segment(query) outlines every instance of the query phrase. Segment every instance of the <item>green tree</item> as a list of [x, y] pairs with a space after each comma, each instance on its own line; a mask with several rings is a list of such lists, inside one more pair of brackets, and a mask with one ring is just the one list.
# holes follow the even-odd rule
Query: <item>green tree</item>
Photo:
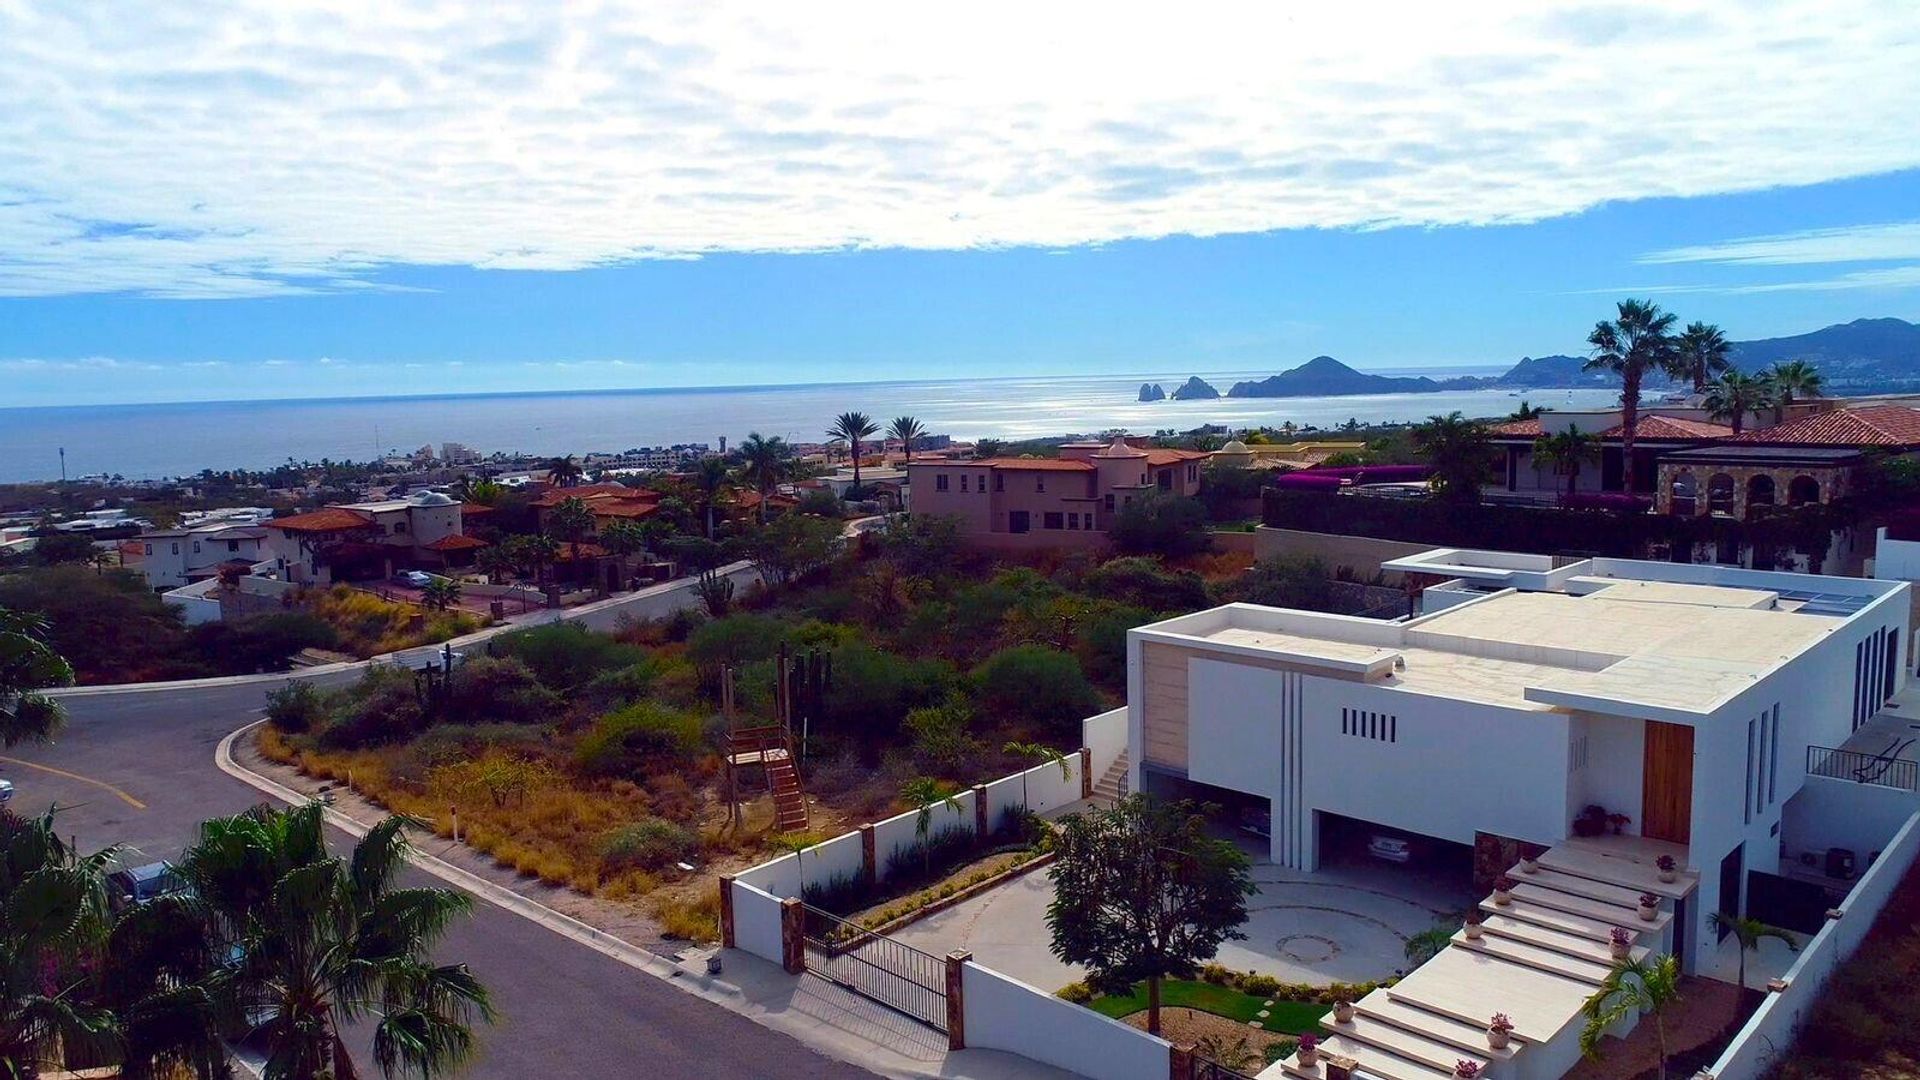
[[0, 744], [10, 748], [23, 742], [44, 743], [50, 741], [62, 724], [64, 712], [58, 702], [40, 691], [72, 684], [75, 676], [69, 663], [46, 642], [46, 621], [29, 613], [0, 608]]
[[1334, 611], [1336, 607], [1332, 575], [1322, 560], [1309, 556], [1278, 555], [1256, 562], [1239, 581], [1234, 591], [1245, 602], [1275, 607], [1320, 611]]
[[559, 543], [551, 536], [541, 533], [516, 535], [506, 541], [505, 546], [515, 565], [526, 571], [541, 585], [545, 585], [547, 569], [553, 565], [559, 554]]
[[1743, 430], [1745, 419], [1748, 414], [1773, 404], [1774, 390], [1768, 379], [1753, 376], [1734, 370], [1726, 370], [1706, 386], [1704, 392], [1704, 406], [1712, 418], [1727, 420], [1736, 435]]
[[991, 459], [998, 456], [1005, 451], [1006, 443], [1002, 440], [994, 438], [982, 438], [975, 441], [974, 458], [981, 460]]
[[743, 477], [759, 495], [758, 516], [763, 525], [767, 519], [768, 501], [780, 484], [790, 475], [792, 467], [792, 452], [786, 441], [778, 436], [765, 437], [754, 431], [740, 444], [739, 451], [743, 461], [741, 472]]
[[35, 561], [41, 566], [55, 566], [69, 564], [96, 566], [95, 560], [98, 550], [90, 539], [77, 533], [64, 533], [57, 532], [36, 538], [33, 554]]
[[548, 511], [547, 524], [549, 532], [569, 543], [571, 559], [577, 566], [580, 560], [580, 544], [584, 538], [594, 532], [596, 522], [591, 510], [583, 499], [570, 496]]
[[904, 575], [931, 578], [952, 573], [961, 550], [959, 522], [953, 515], [909, 514], [886, 517], [879, 528], [868, 533], [874, 540], [882, 556]]
[[926, 433], [919, 420], [911, 416], [901, 416], [893, 420], [888, 430], [888, 436], [901, 442], [906, 462], [910, 464], [912, 460], [915, 442]]
[[1557, 434], [1543, 435], [1534, 442], [1532, 452], [1536, 459], [1548, 463], [1555, 472], [1566, 477], [1566, 492], [1570, 497], [1576, 493], [1579, 473], [1583, 464], [1598, 460], [1600, 453], [1599, 440], [1569, 424], [1565, 431]]
[[516, 562], [513, 554], [509, 548], [500, 544], [495, 544], [481, 549], [477, 552], [475, 562], [478, 569], [487, 576], [492, 584], [501, 584], [504, 577], [516, 569]]
[[1823, 381], [1818, 369], [1808, 361], [1797, 359], [1778, 362], [1764, 376], [1770, 385], [1778, 407], [1783, 410], [1791, 405], [1799, 398], [1816, 398], [1822, 395]]
[[116, 1062], [125, 1044], [115, 1015], [85, 995], [85, 962], [105, 922], [107, 910], [103, 870], [113, 851], [81, 857], [58, 838], [51, 811], [35, 819], [0, 813], [0, 992], [0, 1070], [10, 1077], [35, 1078], [43, 1067], [61, 1065], [64, 1058]]
[[1411, 433], [1413, 446], [1432, 469], [1431, 487], [1439, 498], [1459, 504], [1476, 503], [1492, 469], [1492, 447], [1486, 427], [1478, 421], [1467, 420], [1457, 411], [1444, 416], [1436, 415], [1414, 427]]
[[121, 570], [98, 574], [75, 564], [0, 575], [0, 606], [41, 619], [38, 635], [72, 666], [75, 678], [82, 683], [119, 682], [210, 674], [191, 652], [180, 611], [149, 589], [139, 575]]
[[1087, 967], [1092, 987], [1106, 993], [1126, 992], [1143, 980], [1147, 983], [1148, 1033], [1160, 1034], [1161, 980], [1192, 977], [1225, 940], [1245, 938], [1237, 929], [1247, 918], [1246, 899], [1256, 892], [1247, 858], [1234, 844], [1209, 835], [1205, 809], [1190, 802], [1163, 802], [1135, 793], [1115, 806], [1067, 816], [1056, 839], [1057, 860], [1049, 872], [1057, 892], [1047, 911], [1052, 952], [1064, 962]]
[[1651, 373], [1675, 374], [1679, 367], [1678, 351], [1671, 330], [1676, 317], [1648, 301], [1628, 299], [1617, 303], [1617, 319], [1599, 321], [1587, 339], [1593, 353], [1583, 369], [1610, 371], [1622, 379], [1622, 451], [1624, 490], [1630, 494], [1636, 490], [1632, 454], [1639, 411], [1639, 399], [1644, 378]]
[[421, 602], [424, 607], [437, 611], [446, 611], [458, 605], [462, 592], [461, 583], [456, 580], [436, 575], [422, 590]]
[[584, 468], [570, 455], [552, 458], [546, 465], [549, 480], [555, 487], [566, 488], [576, 486], [584, 476]]
[[840, 549], [841, 527], [838, 522], [808, 515], [786, 514], [758, 527], [746, 535], [742, 544], [743, 552], [768, 586], [780, 586], [829, 565]]
[[1731, 346], [1718, 326], [1696, 321], [1687, 326], [1677, 337], [1675, 343], [1677, 352], [1675, 376], [1689, 380], [1695, 393], [1704, 393], [1710, 382], [1732, 369], [1729, 358]]
[[842, 439], [848, 443], [852, 460], [854, 479], [853, 488], [862, 489], [861, 474], [861, 450], [864, 441], [874, 435], [878, 430], [875, 424], [866, 413], [850, 411], [839, 415], [827, 432], [829, 438]]
[[1666, 1067], [1669, 1056], [1664, 1025], [1664, 1011], [1680, 998], [1680, 972], [1678, 959], [1670, 954], [1639, 960], [1619, 961], [1595, 993], [1585, 1003], [1582, 1010], [1586, 1020], [1580, 1038], [1582, 1053], [1588, 1057], [1597, 1059], [1601, 1040], [1606, 1031], [1630, 1015], [1647, 1014], [1654, 1024], [1659, 1059], [1657, 1067], [1659, 1080], [1666, 1080]]
[[705, 539], [714, 539], [716, 528], [716, 509], [732, 482], [725, 461], [718, 457], [704, 457], [698, 463], [689, 477], [696, 504], [696, 509], [703, 524]]
[[1191, 570], [1167, 570], [1156, 559], [1140, 556], [1109, 559], [1087, 575], [1082, 590], [1086, 594], [1140, 607], [1155, 612], [1189, 612], [1209, 606], [1209, 597], [1204, 579]]
[[624, 579], [627, 571], [627, 560], [648, 547], [651, 539], [648, 528], [630, 519], [615, 519], [599, 530], [597, 540], [602, 547], [617, 559], [620, 576]]
[[499, 504], [507, 492], [506, 488], [496, 481], [483, 477], [463, 476], [456, 488], [456, 493], [461, 501], [489, 507]]
[[1506, 419], [1513, 421], [1523, 421], [1538, 418], [1548, 411], [1544, 408], [1532, 405], [1523, 399], [1518, 406]]
[[1737, 985], [1746, 989], [1747, 954], [1758, 950], [1763, 940], [1771, 938], [1784, 942], [1790, 951], [1797, 952], [1799, 947], [1797, 939], [1791, 932], [1754, 918], [1742, 916], [1729, 917], [1719, 912], [1714, 912], [1709, 915], [1713, 926], [1723, 934], [1730, 934], [1736, 938], [1740, 951], [1739, 957]]
[[1143, 555], [1150, 554], [1173, 558], [1209, 550], [1212, 542], [1207, 532], [1207, 510], [1198, 499], [1155, 491], [1151, 491], [1126, 503], [1114, 516], [1109, 527], [1108, 535], [1115, 548], [1123, 554]]
[[930, 875], [932, 850], [930, 831], [934, 808], [943, 805], [953, 811], [958, 811], [960, 806], [952, 790], [942, 782], [929, 777], [916, 777], [903, 782], [900, 792], [900, 798], [916, 811], [916, 841], [921, 850], [925, 872]]
[[[1057, 749], [1040, 742], [1007, 741], [1003, 747], [1003, 753], [1043, 764], [1057, 764], [1063, 780], [1071, 779], [1070, 767], [1065, 755]], [[1022, 770], [1022, 809], [1030, 806], [1027, 776], [1028, 770]]]
[[455, 890], [398, 885], [409, 847], [402, 818], [390, 817], [373, 827], [345, 859], [329, 852], [319, 802], [288, 809], [260, 809], [203, 823], [197, 840], [181, 857], [180, 872], [212, 915], [234, 958], [223, 988], [234, 1014], [249, 1016], [266, 1043], [268, 1080], [316, 1080], [357, 1076], [341, 1034], [348, 1025], [371, 1021], [374, 1062], [385, 1077], [409, 1071], [431, 1076], [445, 1073], [466, 1059], [473, 1047], [472, 1024], [493, 1018], [488, 992], [464, 965], [435, 964], [429, 955], [448, 929], [471, 910], [471, 898]]
[[1065, 651], [1038, 644], [1019, 644], [996, 652], [974, 670], [971, 679], [979, 707], [993, 720], [1040, 726], [1063, 735], [1074, 731], [1079, 721], [1099, 708], [1100, 700], [1075, 658]]
[[122, 1047], [120, 1073], [121, 1080], [157, 1080], [191, 1075], [202, 1080], [228, 1077], [227, 1048], [221, 1036], [225, 1023], [219, 993], [225, 958], [196, 898], [174, 892], [128, 908], [115, 921], [105, 941], [103, 955], [112, 961], [100, 965], [96, 1001], [117, 1019]]

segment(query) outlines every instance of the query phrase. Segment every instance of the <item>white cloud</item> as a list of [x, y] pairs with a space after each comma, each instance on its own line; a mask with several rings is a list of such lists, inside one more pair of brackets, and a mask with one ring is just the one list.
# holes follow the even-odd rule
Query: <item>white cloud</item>
[[360, 288], [395, 263], [557, 269], [728, 251], [816, 251], [866, 247], [1076, 246], [1128, 238], [1294, 228], [1519, 223], [1577, 211], [1612, 200], [1750, 190], [1920, 167], [1911, 111], [1920, 97], [1920, 26], [1906, 0], [1565, 4], [1189, 4], [1173, 9], [1074, 4], [597, 5], [533, 11], [388, 4], [305, 6], [281, 0], [239, 0], [214, 14], [207, 5], [86, 5], [47, 0], [0, 0], [0, 296], [122, 291], [174, 298], [243, 297]]
[[1636, 260], [1644, 264], [1706, 263], [1761, 266], [1920, 259], [1920, 222], [1843, 227], [1747, 238], [1650, 252]]

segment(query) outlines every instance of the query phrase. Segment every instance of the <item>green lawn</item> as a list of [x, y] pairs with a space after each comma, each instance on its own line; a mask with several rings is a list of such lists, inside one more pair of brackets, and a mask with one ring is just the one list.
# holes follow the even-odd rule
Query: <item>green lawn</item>
[[[1202, 981], [1168, 980], [1162, 984], [1162, 1006], [1186, 1007], [1218, 1015], [1243, 1023], [1257, 1018], [1265, 999], [1245, 994], [1237, 990]], [[1277, 1000], [1269, 1009], [1270, 1015], [1262, 1021], [1262, 1030], [1292, 1034], [1319, 1033], [1317, 1021], [1331, 1009], [1326, 1005]], [[1120, 1018], [1147, 1008], [1146, 987], [1142, 982], [1130, 994], [1097, 998], [1088, 1007], [1110, 1017]]]

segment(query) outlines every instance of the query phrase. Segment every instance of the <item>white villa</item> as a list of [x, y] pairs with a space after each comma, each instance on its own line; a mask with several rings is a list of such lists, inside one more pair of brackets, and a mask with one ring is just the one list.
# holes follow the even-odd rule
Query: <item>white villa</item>
[[[1443, 1080], [1457, 1059], [1498, 1066], [1499, 1076], [1549, 1080], [1575, 1064], [1581, 1008], [1610, 970], [1622, 935], [1631, 956], [1673, 952], [1687, 972], [1720, 974], [1731, 962], [1715, 913], [1818, 925], [1919, 804], [1913, 792], [1862, 778], [1907, 753], [1883, 709], [1907, 685], [1911, 586], [1904, 583], [1600, 558], [1558, 566], [1551, 557], [1442, 549], [1386, 563], [1421, 591], [1418, 616], [1391, 622], [1236, 603], [1134, 629], [1129, 636], [1128, 782], [1132, 789], [1214, 802], [1266, 837], [1273, 863], [1306, 872], [1331, 862], [1421, 850], [1487, 888], [1504, 875], [1510, 888], [1480, 904], [1481, 924], [1462, 930], [1439, 956], [1357, 1004], [1357, 1019], [1332, 1026], [1320, 1066], [1289, 1061], [1262, 1074], [1320, 1080], [1344, 1066], [1391, 1080]], [[1480, 1032], [1495, 1011], [1513, 1020], [1513, 1048], [1492, 1053]]]

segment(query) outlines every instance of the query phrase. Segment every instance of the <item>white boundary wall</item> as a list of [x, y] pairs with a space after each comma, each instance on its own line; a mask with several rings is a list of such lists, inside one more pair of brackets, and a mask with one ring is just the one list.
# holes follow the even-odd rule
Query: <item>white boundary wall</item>
[[[891, 863], [896, 857], [910, 851], [919, 841], [918, 810], [907, 812], [874, 824], [876, 871], [876, 881], [886, 881]], [[931, 841], [952, 830], [961, 830], [971, 835], [974, 831], [974, 793], [969, 790], [954, 794], [952, 806], [944, 802], [933, 805], [926, 829], [927, 838]]]
[[1123, 706], [1088, 718], [1082, 721], [1082, 745], [1090, 750], [1090, 773], [1096, 784], [1127, 749], [1127, 708]]
[[733, 907], [735, 947], [778, 965], [783, 964], [783, 947], [781, 902], [764, 891], [736, 880], [733, 887]]
[[1804, 947], [1794, 965], [1786, 972], [1787, 990], [1770, 993], [1709, 1071], [1716, 1080], [1756, 1080], [1769, 1072], [1779, 1057], [1790, 1049], [1796, 1032], [1829, 979], [1860, 945], [1889, 897], [1920, 856], [1920, 813], [1908, 819], [1874, 864], [1868, 869], [1843, 902], [1841, 918], [1831, 919]]
[[1164, 1080], [1169, 1074], [1170, 1043], [1081, 1006], [1063, 1000], [970, 961], [962, 969], [967, 1047], [1002, 1050], [1099, 1080]]

